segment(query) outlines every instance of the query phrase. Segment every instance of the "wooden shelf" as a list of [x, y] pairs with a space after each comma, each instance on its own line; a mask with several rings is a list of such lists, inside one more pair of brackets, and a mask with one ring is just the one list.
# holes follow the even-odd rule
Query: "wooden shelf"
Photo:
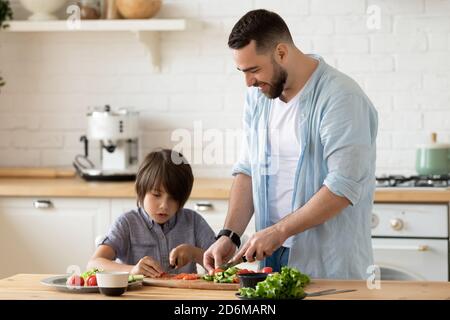
[[181, 31], [186, 29], [186, 21], [183, 19], [143, 19], [141, 20], [80, 20], [78, 24], [69, 20], [45, 21], [10, 21], [5, 23], [10, 26], [2, 31], [7, 32], [66, 32], [89, 31], [107, 32], [108, 31]]
[[9, 21], [6, 23], [10, 26], [0, 32], [122, 32], [132, 32], [141, 43], [145, 45], [149, 59], [155, 71], [159, 71], [160, 65], [160, 41], [159, 32], [170, 31], [181, 31], [186, 29], [186, 20], [182, 19], [155, 19], [127, 20], [84, 20], [74, 21], [68, 20], [46, 21]]

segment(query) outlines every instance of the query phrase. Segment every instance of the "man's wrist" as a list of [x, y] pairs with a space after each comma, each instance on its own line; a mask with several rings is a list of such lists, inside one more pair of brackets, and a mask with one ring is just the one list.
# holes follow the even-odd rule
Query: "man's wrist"
[[288, 239], [291, 235], [289, 233], [288, 229], [283, 222], [282, 220], [274, 225], [273, 226], [276, 231], [284, 240]]
[[240, 238], [240, 236], [235, 232], [229, 229], [224, 229], [220, 230], [216, 237], [216, 240], [224, 236], [228, 238], [239, 248], [241, 243]]

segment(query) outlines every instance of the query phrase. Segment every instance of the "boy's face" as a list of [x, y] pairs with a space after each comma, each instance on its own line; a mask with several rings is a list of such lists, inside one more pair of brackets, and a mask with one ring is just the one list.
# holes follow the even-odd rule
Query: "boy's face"
[[155, 222], [159, 224], [163, 224], [176, 214], [179, 208], [178, 201], [172, 198], [172, 196], [167, 193], [161, 185], [161, 190], [153, 190], [147, 193], [144, 198], [143, 205], [145, 210]]

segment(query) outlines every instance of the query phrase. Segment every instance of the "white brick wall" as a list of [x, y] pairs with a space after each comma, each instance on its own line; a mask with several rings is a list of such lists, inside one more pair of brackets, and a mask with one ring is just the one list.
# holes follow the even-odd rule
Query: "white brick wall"
[[[262, 7], [275, 10], [283, 16], [290, 27], [297, 45], [305, 52], [321, 54], [327, 62], [352, 76], [362, 86], [379, 110], [379, 125], [377, 173], [414, 173], [415, 145], [427, 141], [431, 131], [437, 132], [440, 140], [450, 142], [450, 0], [248, 0], [166, 0], [158, 17], [187, 19], [189, 27], [186, 31], [161, 33], [161, 73], [153, 73], [143, 47], [131, 33], [16, 33], [0, 34], [0, 70], [7, 83], [0, 95], [0, 166], [70, 166], [74, 155], [84, 152], [78, 137], [85, 131], [85, 115], [88, 107], [110, 104], [114, 107], [133, 107], [141, 112], [142, 139], [141, 144], [143, 153], [157, 146], [170, 147], [177, 144], [170, 139], [173, 130], [184, 128], [191, 131], [200, 120], [204, 130], [217, 128], [222, 132], [240, 129], [242, 107], [245, 88], [243, 77], [236, 69], [226, 44], [228, 35], [235, 22], [248, 10]], [[197, 176], [228, 176], [230, 164], [201, 165], [193, 163]], [[369, 30], [367, 26], [367, 8], [370, 4], [379, 6], [381, 15], [379, 29]], [[24, 19], [29, 14], [21, 8], [18, 0], [12, 0], [17, 19]], [[236, 145], [226, 146], [226, 153], [236, 157]], [[190, 151], [209, 148], [207, 140]], [[58, 14], [64, 18], [64, 9]]]

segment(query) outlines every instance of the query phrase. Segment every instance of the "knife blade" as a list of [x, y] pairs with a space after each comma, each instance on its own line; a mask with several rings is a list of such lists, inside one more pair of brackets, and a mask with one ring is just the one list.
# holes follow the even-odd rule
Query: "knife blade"
[[336, 294], [341, 293], [351, 292], [358, 291], [355, 289], [340, 290], [334, 289], [328, 289], [330, 290], [317, 291], [319, 292], [306, 293], [306, 297], [310, 297], [319, 296]]
[[246, 262], [247, 262], [247, 260], [245, 256], [242, 256], [242, 257], [234, 261], [230, 261], [219, 266], [219, 268], [225, 271], [227, 269], [235, 266], [241, 263]]

